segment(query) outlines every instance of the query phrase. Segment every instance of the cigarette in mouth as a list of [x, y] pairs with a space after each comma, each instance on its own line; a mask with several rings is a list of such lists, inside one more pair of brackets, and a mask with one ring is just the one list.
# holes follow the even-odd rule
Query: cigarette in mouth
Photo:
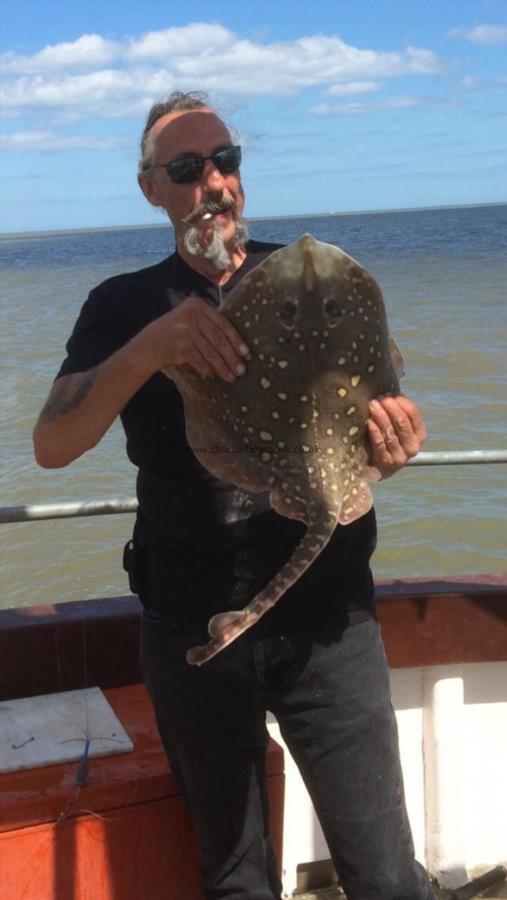
[[212, 214], [210, 212], [206, 212], [202, 217], [202, 220], [207, 220], [211, 218], [212, 218]]

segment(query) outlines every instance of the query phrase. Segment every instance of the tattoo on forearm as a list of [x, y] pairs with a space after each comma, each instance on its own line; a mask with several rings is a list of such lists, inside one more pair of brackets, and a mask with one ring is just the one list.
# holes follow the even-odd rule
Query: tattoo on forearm
[[71, 412], [79, 406], [85, 399], [88, 396], [100, 367], [97, 366], [87, 372], [84, 376], [80, 375], [75, 376], [61, 384], [50, 397], [44, 407], [41, 413], [40, 419], [46, 423], [52, 422], [59, 416], [67, 414]]

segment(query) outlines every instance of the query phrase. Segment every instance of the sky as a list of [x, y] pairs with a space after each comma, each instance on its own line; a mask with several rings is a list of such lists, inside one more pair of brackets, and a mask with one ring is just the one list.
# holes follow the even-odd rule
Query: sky
[[13, 232], [163, 223], [163, 214], [147, 205], [136, 182], [139, 140], [149, 106], [175, 90], [207, 90], [212, 104], [239, 135], [243, 148], [242, 176], [247, 198], [246, 215], [256, 217], [497, 202], [507, 202], [507, 0], [250, 0], [221, 0], [217, 2], [162, 0], [3, 0], [0, 13], [1, 110], [0, 141], [0, 231]]

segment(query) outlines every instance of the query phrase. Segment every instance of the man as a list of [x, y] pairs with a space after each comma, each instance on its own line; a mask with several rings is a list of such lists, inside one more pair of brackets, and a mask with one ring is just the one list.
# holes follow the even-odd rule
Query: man
[[[309, 788], [342, 883], [350, 900], [427, 900], [432, 897], [425, 872], [415, 861], [403, 798], [395, 720], [390, 704], [386, 663], [375, 617], [369, 559], [376, 543], [374, 511], [352, 524], [338, 529], [314, 565], [259, 624], [201, 669], [186, 665], [185, 654], [191, 646], [205, 642], [208, 617], [226, 608], [241, 609], [287, 560], [304, 530], [302, 523], [275, 515], [265, 495], [249, 497], [209, 475], [195, 460], [185, 439], [182, 403], [174, 386], [160, 370], [187, 363], [203, 375], [231, 382], [245, 374], [250, 348], [217, 309], [221, 297], [277, 246], [248, 240], [242, 215], [244, 200], [239, 171], [240, 153], [225, 125], [201, 95], [177, 93], [151, 109], [143, 136], [139, 185], [150, 203], [165, 210], [174, 225], [177, 252], [156, 266], [109, 280], [90, 293], [68, 344], [67, 355], [34, 431], [36, 458], [42, 466], [65, 466], [97, 443], [119, 413], [123, 419], [129, 457], [138, 467], [139, 514], [126, 562], [132, 584], [143, 604], [141, 660], [165, 749], [192, 812], [201, 856], [203, 887], [208, 897], [232, 900], [280, 900], [281, 889], [270, 839], [264, 758], [267, 741], [265, 709], [272, 710]], [[418, 410], [406, 397], [374, 400], [368, 425], [372, 463], [387, 477], [418, 452], [426, 433]]]

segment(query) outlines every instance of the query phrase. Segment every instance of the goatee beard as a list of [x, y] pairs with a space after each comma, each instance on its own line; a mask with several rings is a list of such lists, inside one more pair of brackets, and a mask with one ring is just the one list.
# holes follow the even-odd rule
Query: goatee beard
[[224, 239], [223, 230], [219, 225], [213, 226], [213, 234], [211, 242], [205, 247], [201, 245], [199, 230], [193, 225], [187, 228], [183, 236], [183, 241], [185, 248], [190, 255], [206, 259], [216, 270], [223, 271], [228, 269], [231, 264], [234, 251], [245, 244], [248, 239], [248, 226], [244, 219], [240, 218], [235, 221], [235, 229], [234, 234], [226, 243]]

